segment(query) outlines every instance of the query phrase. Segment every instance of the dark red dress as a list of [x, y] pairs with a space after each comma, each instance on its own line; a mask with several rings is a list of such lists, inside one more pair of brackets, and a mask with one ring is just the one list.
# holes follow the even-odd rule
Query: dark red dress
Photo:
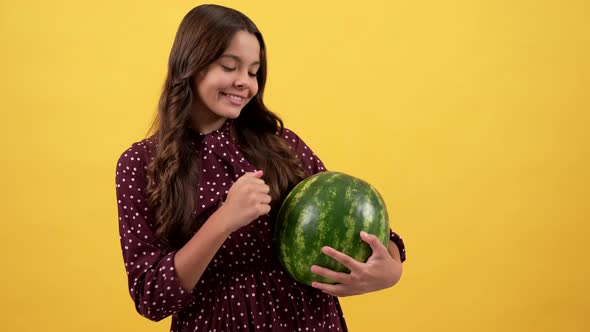
[[[148, 207], [145, 193], [147, 165], [155, 154], [158, 139], [151, 137], [134, 144], [122, 154], [118, 162], [116, 174], [116, 188], [118, 203], [120, 238], [130, 291], [137, 310], [141, 315], [157, 321], [173, 314], [171, 331], [348, 331], [338, 299], [308, 286], [296, 282], [288, 276], [276, 258], [272, 245], [273, 221], [267, 216], [263, 216], [231, 234], [216, 254], [200, 280], [191, 292], [186, 291], [179, 285], [174, 267], [174, 252], [164, 252], [154, 236], [152, 211]], [[206, 135], [194, 134], [195, 151], [201, 155], [201, 170], [199, 182], [197, 215], [214, 211], [235, 180], [244, 173], [257, 170], [245, 158], [229, 137], [229, 122], [222, 128]], [[325, 170], [324, 165], [297, 135], [286, 129], [282, 136], [295, 152], [311, 175]]]

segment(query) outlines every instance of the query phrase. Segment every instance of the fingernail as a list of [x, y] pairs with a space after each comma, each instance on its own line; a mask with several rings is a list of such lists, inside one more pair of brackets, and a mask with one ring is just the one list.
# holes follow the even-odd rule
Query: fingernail
[[361, 231], [361, 236], [365, 238], [368, 236], [368, 233], [364, 232], [366, 231]]

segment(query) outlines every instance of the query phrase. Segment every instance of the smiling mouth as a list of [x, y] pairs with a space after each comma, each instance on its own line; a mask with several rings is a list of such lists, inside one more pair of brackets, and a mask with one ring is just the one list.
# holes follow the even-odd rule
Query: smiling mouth
[[236, 103], [242, 103], [245, 99], [245, 97], [240, 96], [226, 93], [222, 92], [220, 92], [220, 94], [228, 98]]

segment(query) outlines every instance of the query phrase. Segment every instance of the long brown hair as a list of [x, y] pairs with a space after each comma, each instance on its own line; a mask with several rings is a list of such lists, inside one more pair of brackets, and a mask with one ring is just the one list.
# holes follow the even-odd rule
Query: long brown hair
[[271, 211], [276, 211], [288, 191], [306, 175], [300, 162], [278, 133], [282, 133], [283, 125], [282, 120], [264, 105], [263, 96], [267, 73], [266, 50], [263, 38], [257, 27], [247, 16], [233, 9], [216, 5], [204, 5], [193, 8], [183, 19], [178, 30], [170, 53], [167, 76], [159, 102], [158, 113], [153, 126], [159, 143], [154, 160], [148, 165], [148, 181], [147, 196], [155, 218], [156, 236], [167, 249], [177, 249], [184, 245], [204, 220], [196, 220], [194, 215], [199, 173], [199, 155], [190, 144], [191, 130], [191, 107], [196, 96], [192, 77], [206, 68], [222, 55], [237, 31], [245, 31], [256, 36], [260, 45], [260, 66], [257, 72], [258, 92], [242, 110], [239, 117], [232, 121], [237, 142], [246, 158], [258, 169], [265, 170], [264, 179], [270, 187]]

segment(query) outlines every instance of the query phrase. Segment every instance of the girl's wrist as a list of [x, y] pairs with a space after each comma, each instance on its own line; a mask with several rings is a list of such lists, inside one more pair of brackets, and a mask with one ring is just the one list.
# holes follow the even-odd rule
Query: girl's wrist
[[223, 232], [226, 237], [236, 230], [232, 225], [230, 221], [231, 216], [226, 205], [221, 205], [211, 216], [208, 221], [212, 221], [215, 225], [215, 226], [219, 227], [220, 231]]

